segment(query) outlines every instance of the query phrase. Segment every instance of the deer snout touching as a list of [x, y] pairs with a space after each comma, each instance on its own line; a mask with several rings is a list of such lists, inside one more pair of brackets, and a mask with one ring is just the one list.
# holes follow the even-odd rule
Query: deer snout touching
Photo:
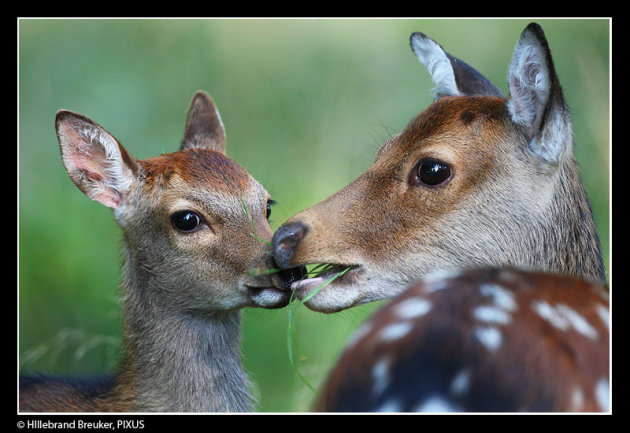
[[286, 268], [278, 263], [273, 259], [271, 259], [273, 265], [269, 269], [276, 269], [280, 268], [282, 271], [271, 274], [275, 277], [272, 278], [274, 285], [277, 289], [287, 291], [285, 292], [290, 292], [293, 284], [303, 279], [306, 275], [306, 268], [303, 266], [299, 266], [290, 268]]
[[293, 266], [292, 261], [297, 246], [306, 234], [308, 230], [306, 226], [299, 222], [291, 223], [281, 226], [274, 234], [272, 240], [274, 259], [277, 265], [283, 269], [291, 268]]
[[307, 307], [320, 312], [334, 312], [369, 302], [391, 298], [408, 288], [409, 284], [433, 271], [505, 266], [570, 275], [604, 282], [606, 278], [599, 239], [574, 155], [571, 121], [544, 33], [534, 22], [524, 30], [516, 45], [507, 73], [510, 95], [506, 97], [478, 71], [445, 51], [440, 44], [420, 32], [412, 33], [410, 40], [412, 51], [429, 72], [434, 83], [434, 103], [410, 120], [403, 131], [387, 140], [378, 151], [373, 164], [355, 180], [324, 200], [290, 218], [273, 236], [273, 249], [276, 261], [281, 268], [300, 265], [321, 264], [337, 272], [350, 270], [311, 297], [307, 289], [332, 276], [331, 272], [300, 282], [298, 296], [308, 297]]

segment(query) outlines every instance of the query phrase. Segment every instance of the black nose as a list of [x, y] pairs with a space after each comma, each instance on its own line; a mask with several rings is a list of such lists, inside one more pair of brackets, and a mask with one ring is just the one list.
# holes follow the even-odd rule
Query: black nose
[[296, 247], [300, 241], [305, 235], [307, 231], [306, 226], [300, 223], [289, 223], [278, 228], [273, 236], [272, 241], [274, 260], [279, 267], [285, 269], [293, 266], [291, 261], [295, 252]]

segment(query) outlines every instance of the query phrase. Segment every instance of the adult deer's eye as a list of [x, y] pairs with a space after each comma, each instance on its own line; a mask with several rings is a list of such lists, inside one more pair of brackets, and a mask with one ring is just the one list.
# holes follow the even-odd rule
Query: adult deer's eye
[[276, 203], [274, 200], [269, 199], [266, 204], [266, 218], [269, 219], [271, 215], [271, 206]]
[[435, 186], [443, 183], [450, 179], [451, 175], [451, 170], [448, 165], [438, 160], [429, 158], [420, 161], [418, 166], [417, 179], [423, 184], [431, 186]]
[[174, 227], [178, 230], [182, 232], [191, 232], [198, 228], [202, 221], [199, 215], [192, 211], [185, 210], [176, 212], [171, 216], [171, 220]]

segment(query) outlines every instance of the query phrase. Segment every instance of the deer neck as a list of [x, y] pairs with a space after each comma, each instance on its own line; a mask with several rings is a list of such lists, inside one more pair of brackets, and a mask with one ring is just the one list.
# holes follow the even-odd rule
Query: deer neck
[[573, 275], [599, 281], [605, 281], [606, 277], [601, 253], [601, 249], [592, 214], [591, 208], [579, 176], [577, 165], [572, 155], [565, 163], [560, 172], [555, 187], [549, 210], [546, 214], [540, 215], [542, 219], [535, 222], [538, 227], [529, 227], [526, 235], [526, 241], [532, 245], [530, 259], [534, 261], [533, 267], [563, 274]]
[[126, 272], [124, 302], [125, 352], [120, 368], [117, 390], [122, 396], [131, 395], [133, 411], [170, 412], [224, 412], [251, 411], [253, 399], [250, 390], [250, 384], [241, 364], [240, 335], [240, 311], [222, 312], [183, 312], [161, 302], [155, 294], [164, 288], [154, 287], [150, 276]]

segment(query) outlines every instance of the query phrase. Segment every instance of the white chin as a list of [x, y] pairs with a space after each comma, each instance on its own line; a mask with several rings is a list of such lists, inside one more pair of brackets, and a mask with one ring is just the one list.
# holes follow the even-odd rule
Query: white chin
[[[391, 298], [405, 290], [409, 284], [380, 276], [368, 278], [364, 275], [349, 282], [339, 281], [334, 281], [323, 287], [304, 303], [311, 310], [324, 313], [333, 313], [364, 304]], [[321, 283], [318, 278], [314, 278], [301, 281], [299, 285], [293, 288], [297, 297], [302, 300], [308, 297]]]
[[265, 288], [250, 294], [250, 299], [257, 307], [269, 309], [281, 308], [287, 305], [290, 298], [290, 293], [272, 288]]
[[[332, 282], [322, 288], [304, 303], [310, 310], [329, 314], [344, 310], [370, 301], [362, 300], [361, 293], [356, 285], [347, 284]], [[298, 298], [304, 299], [317, 289], [321, 283], [319, 278], [304, 280], [295, 290]]]

